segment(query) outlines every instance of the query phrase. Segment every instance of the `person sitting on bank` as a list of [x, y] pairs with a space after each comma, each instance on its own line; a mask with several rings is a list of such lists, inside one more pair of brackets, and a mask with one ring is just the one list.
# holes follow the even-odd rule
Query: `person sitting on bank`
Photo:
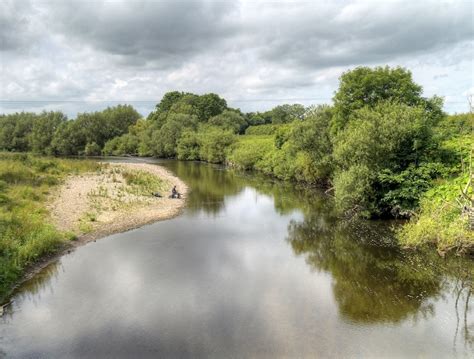
[[180, 198], [180, 196], [181, 196], [179, 192], [177, 190], [175, 185], [172, 189], [171, 199], [172, 198]]

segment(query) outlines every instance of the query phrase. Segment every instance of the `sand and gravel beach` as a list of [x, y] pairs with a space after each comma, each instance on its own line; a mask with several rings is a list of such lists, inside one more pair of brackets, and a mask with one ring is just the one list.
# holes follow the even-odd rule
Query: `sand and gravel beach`
[[[47, 207], [50, 213], [52, 223], [58, 230], [70, 233], [74, 240], [66, 242], [62, 249], [53, 255], [45, 257], [28, 269], [22, 281], [29, 279], [54, 260], [80, 246], [103, 237], [137, 228], [150, 223], [171, 218], [179, 214], [185, 204], [188, 188], [186, 184], [163, 167], [154, 164], [138, 163], [115, 162], [113, 163], [101, 163], [100, 171], [70, 176], [64, 182], [55, 192], [50, 195]], [[174, 185], [181, 195], [180, 199], [168, 198]], [[159, 192], [161, 197], [152, 196], [152, 192]], [[131, 177], [136, 182], [128, 183]]]

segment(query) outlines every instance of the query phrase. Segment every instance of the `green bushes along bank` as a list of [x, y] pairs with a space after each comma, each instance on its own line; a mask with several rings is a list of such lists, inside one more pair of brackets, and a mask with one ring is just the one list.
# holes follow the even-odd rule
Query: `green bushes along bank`
[[434, 242], [442, 249], [453, 248], [465, 250], [474, 246], [472, 233], [469, 229], [465, 209], [473, 204], [460, 200], [473, 195], [470, 187], [462, 198], [458, 187], [467, 181], [472, 141], [472, 114], [446, 115], [442, 110], [443, 100], [437, 97], [427, 98], [422, 96], [422, 87], [414, 82], [410, 72], [400, 67], [360, 67], [343, 74], [332, 104], [306, 107], [297, 104], [277, 106], [266, 112], [244, 113], [228, 106], [225, 100], [215, 94], [198, 95], [175, 91], [166, 93], [146, 119], [141, 119], [132, 106], [119, 106], [90, 114], [81, 114], [74, 120], [68, 121], [62, 113], [52, 112], [39, 114], [20, 113], [0, 116], [0, 149], [11, 151], [29, 151], [59, 155], [81, 154], [132, 155], [198, 160], [225, 164], [247, 170], [255, 170], [283, 180], [296, 181], [323, 187], [334, 196], [337, 209], [341, 215], [371, 218], [406, 218], [411, 220], [399, 234], [400, 243], [409, 247]]

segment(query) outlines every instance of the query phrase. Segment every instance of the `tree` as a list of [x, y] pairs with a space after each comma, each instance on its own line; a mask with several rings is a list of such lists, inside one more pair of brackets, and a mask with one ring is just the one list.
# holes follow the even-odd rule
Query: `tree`
[[358, 67], [353, 70], [343, 73], [340, 79], [339, 87], [333, 99], [335, 112], [334, 126], [333, 130], [338, 131], [346, 126], [350, 116], [353, 112], [366, 106], [372, 107], [381, 101], [393, 101], [410, 106], [415, 106], [420, 105], [426, 100], [421, 97], [422, 87], [413, 82], [411, 72], [401, 67], [391, 68], [387, 66], [374, 68], [364, 67]]
[[200, 151], [200, 141], [198, 133], [189, 129], [185, 129], [182, 134], [178, 142], [177, 149], [177, 155], [178, 159], [183, 160], [198, 160]]
[[225, 130], [229, 130], [234, 133], [243, 134], [248, 125], [244, 117], [235, 111], [230, 110], [226, 110], [219, 115], [209, 118], [208, 124], [214, 126], [219, 127]]
[[208, 120], [212, 117], [220, 114], [227, 109], [227, 105], [226, 101], [217, 95], [213, 93], [203, 95], [199, 96], [196, 100], [195, 106], [197, 110], [197, 115], [200, 121], [204, 122]]
[[172, 157], [176, 156], [176, 150], [178, 142], [181, 136], [182, 131], [187, 128], [196, 130], [198, 122], [197, 117], [191, 115], [181, 114], [170, 114], [165, 124], [158, 130], [154, 131], [152, 136], [153, 154], [159, 157]]
[[101, 154], [101, 147], [97, 144], [94, 142], [90, 143], [89, 143], [85, 146], [84, 153], [87, 156], [97, 156]]
[[37, 118], [37, 114], [22, 112], [0, 116], [0, 149], [11, 151], [25, 152], [30, 150], [29, 138], [34, 122]]
[[426, 169], [425, 164], [430, 161], [432, 142], [432, 129], [435, 125], [433, 118], [428, 115], [424, 106], [411, 107], [405, 104], [386, 102], [381, 102], [371, 108], [367, 106], [354, 112], [350, 117], [347, 127], [336, 136], [334, 144], [334, 157], [337, 168], [335, 180], [336, 200], [342, 209], [351, 209], [357, 204], [359, 208], [367, 214], [374, 215], [383, 215], [389, 213], [393, 215], [401, 215], [415, 206], [421, 193], [426, 190], [430, 180], [436, 174], [435, 170]]
[[333, 172], [332, 141], [330, 131], [330, 126], [332, 118], [332, 108], [326, 105], [322, 105], [311, 109], [304, 121], [296, 122], [290, 133], [290, 140], [297, 151], [303, 151], [309, 158], [302, 157], [301, 161], [303, 166], [302, 170], [304, 179], [308, 182], [327, 182]]
[[305, 109], [303, 105], [299, 104], [294, 104], [290, 105], [287, 104], [283, 105], [277, 106], [264, 115], [270, 117], [273, 124], [280, 124], [289, 123], [295, 120], [303, 120], [305, 113]]
[[43, 112], [34, 120], [30, 136], [29, 137], [30, 146], [32, 151], [37, 153], [46, 154], [52, 154], [52, 150], [51, 147], [53, 138], [56, 131], [62, 123], [67, 120], [67, 116], [61, 112]]
[[236, 139], [234, 134], [228, 130], [223, 130], [219, 128], [210, 126], [204, 126], [200, 128], [200, 158], [208, 162], [215, 163], [223, 163], [226, 158], [226, 152], [227, 148], [234, 143]]
[[113, 107], [109, 107], [100, 113], [102, 118], [101, 121], [105, 124], [104, 134], [104, 138], [109, 139], [115, 137], [120, 136], [128, 132], [129, 127], [135, 124], [141, 117], [139, 113], [130, 105], [120, 105]]

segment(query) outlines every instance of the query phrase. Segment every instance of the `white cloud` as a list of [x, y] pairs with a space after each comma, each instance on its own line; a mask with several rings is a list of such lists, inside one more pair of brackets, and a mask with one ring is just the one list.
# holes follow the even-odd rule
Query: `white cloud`
[[367, 0], [324, 2], [276, 1], [235, 1], [229, 2], [202, 0], [170, 2], [166, 1], [97, 1], [92, 7], [90, 1], [8, 1], [0, 4], [1, 74], [0, 83], [2, 100], [0, 112], [54, 107], [63, 109], [70, 115], [125, 101], [135, 105], [145, 116], [165, 92], [172, 90], [192, 91], [198, 93], [215, 92], [225, 97], [231, 105], [241, 107], [244, 111], [262, 110], [283, 102], [321, 103], [330, 102], [342, 72], [359, 65], [403, 65], [413, 72], [415, 80], [424, 87], [426, 95], [438, 94], [446, 98], [446, 109], [452, 112], [465, 110], [465, 91], [473, 85], [473, 46], [474, 42], [473, 3], [466, 1], [377, 1]]

